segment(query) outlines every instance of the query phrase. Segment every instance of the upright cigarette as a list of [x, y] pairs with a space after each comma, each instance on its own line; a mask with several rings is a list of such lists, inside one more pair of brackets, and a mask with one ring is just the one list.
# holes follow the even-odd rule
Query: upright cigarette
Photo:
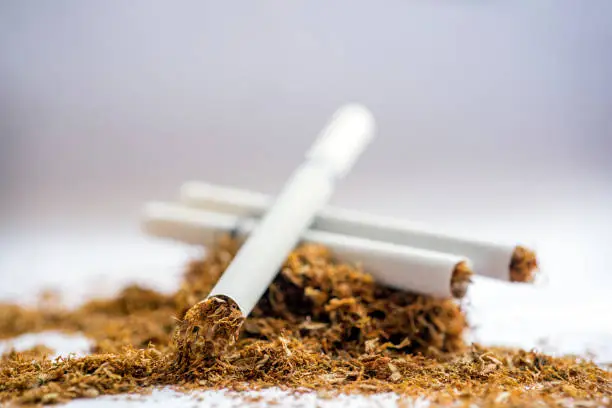
[[[464, 296], [470, 281], [471, 273], [468, 260], [459, 256], [430, 251], [361, 238], [313, 230], [308, 230], [301, 235], [302, 242], [322, 244], [327, 247], [337, 256], [348, 263], [362, 263], [366, 271], [372, 275], [379, 283], [402, 290], [445, 298], [453, 297], [460, 298]], [[229, 214], [224, 214], [186, 207], [179, 204], [158, 203], [154, 202], [146, 205], [144, 211], [143, 228], [150, 235], [178, 240], [189, 244], [212, 245], [221, 233], [237, 233], [242, 236], [247, 236], [256, 228], [257, 220]]]
[[[318, 213], [311, 227], [317, 230], [364, 238], [445, 253], [462, 255], [470, 259], [476, 274], [506, 281], [524, 282], [531, 281], [537, 268], [535, 254], [530, 250], [521, 246], [508, 245], [482, 241], [433, 231], [427, 228], [419, 227], [400, 220], [332, 207], [326, 207]], [[190, 206], [210, 210], [229, 213], [241, 216], [260, 217], [269, 208], [272, 198], [267, 195], [251, 191], [199, 182], [186, 182], [181, 188], [181, 201]]]
[[347, 105], [336, 112], [333, 118], [323, 131], [311, 149], [306, 155], [306, 160], [292, 175], [275, 201], [264, 215], [261, 221], [240, 249], [234, 259], [210, 293], [211, 297], [220, 295], [229, 297], [235, 301], [245, 317], [250, 313], [273, 279], [289, 253], [296, 245], [305, 229], [312, 223], [315, 215], [328, 201], [334, 189], [336, 180], [345, 175], [374, 136], [375, 127], [372, 115], [366, 108], [358, 105]]
[[226, 352], [227, 348], [236, 342], [244, 318], [249, 314], [270, 284], [289, 253], [297, 243], [302, 233], [311, 224], [316, 213], [326, 204], [334, 189], [336, 180], [346, 174], [374, 135], [374, 120], [369, 110], [357, 105], [349, 105], [339, 109], [306, 156], [306, 162], [295, 171], [275, 201], [240, 249], [207, 298], [191, 307], [178, 323], [172, 340], [175, 348], [174, 370], [190, 370], [191, 362], [206, 359], [213, 359]]

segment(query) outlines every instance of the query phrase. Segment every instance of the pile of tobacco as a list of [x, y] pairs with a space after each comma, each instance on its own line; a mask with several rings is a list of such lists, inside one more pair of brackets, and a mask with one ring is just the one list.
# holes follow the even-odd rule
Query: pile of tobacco
[[[231, 260], [240, 243], [226, 238], [203, 259], [193, 262], [187, 269], [180, 289], [170, 296], [136, 286], [127, 287], [116, 298], [91, 301], [72, 311], [53, 306], [52, 302], [32, 309], [10, 304], [0, 305], [0, 338], [10, 338], [24, 333], [51, 330], [82, 333], [94, 341], [95, 345], [88, 356], [48, 359], [49, 349], [37, 347], [27, 351], [5, 353], [0, 360], [0, 403], [33, 404], [57, 403], [76, 398], [90, 398], [105, 394], [145, 392], [156, 386], [171, 386], [181, 389], [221, 389], [244, 390], [274, 386], [297, 391], [314, 390], [318, 392], [361, 393], [395, 392], [407, 397], [424, 397], [432, 401], [432, 405], [531, 406], [538, 404], [557, 406], [610, 406], [612, 402], [612, 374], [590, 362], [574, 357], [554, 358], [537, 352], [466, 345], [462, 339], [468, 323], [459, 303], [451, 299], [441, 300], [390, 289], [376, 284], [370, 276], [354, 266], [337, 262], [325, 247], [305, 244], [291, 253], [280, 273], [242, 326], [238, 339], [220, 353], [198, 352], [175, 338], [196, 333], [185, 313], [195, 304], [205, 297]], [[241, 324], [229, 314], [218, 317], [228, 331]]]

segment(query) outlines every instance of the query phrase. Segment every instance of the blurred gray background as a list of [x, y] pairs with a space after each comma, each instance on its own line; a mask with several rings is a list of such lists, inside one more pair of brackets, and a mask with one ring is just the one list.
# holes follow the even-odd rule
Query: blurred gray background
[[[587, 327], [588, 317], [611, 306], [612, 180], [612, 1], [546, 1], [526, 2], [466, 1], [291, 1], [45, 1], [3, 0], [0, 4], [0, 190], [2, 208], [0, 238], [0, 297], [22, 300], [24, 291], [99, 276], [96, 290], [105, 282], [147, 278], [171, 285], [164, 268], [184, 261], [170, 244], [149, 241], [138, 232], [138, 213], [143, 200], [174, 198], [182, 180], [198, 179], [275, 193], [333, 111], [345, 101], [363, 102], [375, 112], [380, 134], [346, 180], [339, 185], [333, 204], [416, 220], [449, 231], [491, 239], [528, 242], [539, 250], [546, 279], [534, 289], [478, 281], [473, 290], [474, 318], [482, 326], [485, 340], [512, 343], [513, 337], [533, 332], [527, 345], [556, 327], [572, 326], [579, 343], [612, 335], [612, 322]], [[506, 328], [485, 323], [493, 320], [514, 322]]]

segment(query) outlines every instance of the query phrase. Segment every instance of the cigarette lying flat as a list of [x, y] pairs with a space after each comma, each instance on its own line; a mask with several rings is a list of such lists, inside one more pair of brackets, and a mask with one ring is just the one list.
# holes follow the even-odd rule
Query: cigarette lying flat
[[[537, 267], [535, 256], [533, 252], [521, 246], [499, 244], [435, 232], [429, 229], [415, 226], [400, 220], [332, 207], [327, 207], [318, 213], [311, 227], [317, 230], [364, 238], [445, 253], [461, 255], [470, 259], [476, 274], [507, 281], [525, 282], [532, 280]], [[187, 205], [203, 209], [257, 218], [262, 216], [269, 207], [272, 200], [270, 196], [256, 192], [198, 182], [186, 182], [181, 188], [181, 201]]]
[[[313, 230], [308, 230], [302, 234], [302, 242], [323, 244], [342, 260], [351, 263], [362, 263], [365, 271], [371, 274], [378, 282], [395, 288], [444, 298], [453, 297], [461, 298], [465, 295], [470, 279], [471, 273], [467, 259], [462, 257], [361, 238]], [[152, 202], [146, 205], [144, 210], [143, 229], [150, 235], [178, 240], [185, 243], [209, 246], [214, 244], [221, 233], [236, 233], [242, 236], [250, 234], [257, 225], [257, 220], [229, 214], [224, 214], [186, 207], [179, 204], [161, 203]]]

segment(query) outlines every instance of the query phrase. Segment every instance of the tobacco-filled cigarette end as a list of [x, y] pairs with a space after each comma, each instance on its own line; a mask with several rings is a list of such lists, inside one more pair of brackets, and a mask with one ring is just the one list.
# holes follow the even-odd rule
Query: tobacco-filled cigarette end
[[451, 281], [451, 292], [454, 298], [463, 298], [466, 294], [469, 286], [472, 281], [471, 279], [473, 272], [469, 265], [466, 261], [460, 261], [455, 267], [452, 274]]
[[535, 252], [527, 248], [518, 245], [514, 250], [509, 268], [510, 280], [512, 282], [533, 282], [538, 268], [538, 264]]
[[175, 362], [178, 368], [187, 368], [195, 362], [212, 359], [222, 355], [237, 341], [241, 326], [245, 319], [237, 303], [227, 296], [218, 295], [208, 298], [196, 304], [187, 311], [183, 319], [178, 325], [174, 334], [173, 341], [176, 351]]

